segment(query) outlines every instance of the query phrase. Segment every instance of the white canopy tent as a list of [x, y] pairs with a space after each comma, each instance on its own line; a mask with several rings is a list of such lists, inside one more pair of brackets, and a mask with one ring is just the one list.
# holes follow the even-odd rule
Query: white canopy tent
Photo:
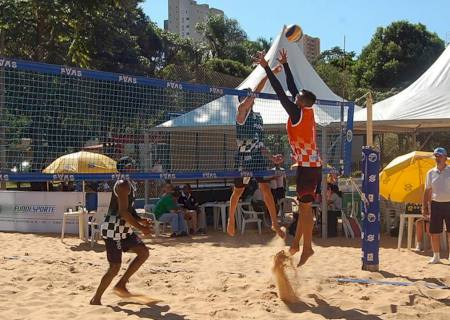
[[[373, 105], [373, 125], [375, 131], [396, 131], [400, 130], [407, 131], [433, 130], [446, 128], [450, 127], [450, 47], [447, 48], [431, 67], [418, 79], [406, 89], [394, 96]], [[354, 122], [355, 129], [364, 129], [367, 117], [365, 109], [355, 112]]]
[[[341, 97], [332, 92], [330, 88], [326, 85], [306, 59], [299, 44], [290, 42], [284, 37], [284, 32], [285, 26], [273, 43], [266, 55], [271, 67], [275, 67], [278, 63], [277, 59], [279, 50], [283, 48], [287, 50], [289, 64], [295, 80], [297, 87], [307, 89], [315, 93], [318, 98], [322, 100], [343, 101]], [[209, 129], [212, 127], [226, 127], [231, 130], [234, 130], [236, 111], [238, 101], [236, 96], [225, 95], [194, 110], [160, 125], [158, 129], [166, 128], [172, 130], [192, 128], [199, 130], [200, 128]], [[288, 116], [278, 100], [256, 99], [253, 109], [261, 114], [266, 128], [285, 126]], [[340, 108], [335, 106], [315, 105], [315, 109], [316, 122], [320, 125], [325, 125], [331, 122], [340, 120]], [[265, 71], [259, 65], [236, 89], [255, 88], [260, 81], [265, 75]], [[284, 72], [281, 72], [278, 77], [286, 93], [290, 95], [287, 88]], [[264, 93], [273, 94], [275, 93], [268, 80], [262, 91]]]

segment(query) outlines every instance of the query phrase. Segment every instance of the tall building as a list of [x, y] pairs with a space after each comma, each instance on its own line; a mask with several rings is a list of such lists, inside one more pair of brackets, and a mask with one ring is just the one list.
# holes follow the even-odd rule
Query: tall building
[[179, 35], [184, 38], [191, 38], [194, 40], [198, 41], [202, 39], [202, 35], [196, 31], [195, 27], [197, 23], [202, 22], [210, 15], [224, 15], [224, 12], [218, 9], [211, 8], [206, 4], [197, 4], [197, 2], [193, 0], [168, 0], [169, 17], [167, 23], [165, 21], [166, 30]]
[[303, 52], [305, 56], [310, 63], [312, 63], [319, 57], [320, 53], [320, 38], [311, 37], [306, 34], [304, 34], [304, 35], [300, 41], [300, 45], [303, 50]]

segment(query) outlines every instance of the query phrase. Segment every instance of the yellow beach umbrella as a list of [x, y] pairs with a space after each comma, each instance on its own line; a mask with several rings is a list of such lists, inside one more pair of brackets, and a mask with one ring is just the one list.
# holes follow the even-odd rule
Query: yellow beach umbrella
[[388, 164], [380, 174], [380, 194], [387, 199], [397, 202], [412, 203], [420, 204], [422, 201], [426, 176], [427, 172], [436, 165], [433, 154], [432, 152], [415, 151], [396, 158]]
[[54, 174], [62, 174], [85, 173], [117, 173], [116, 165], [116, 161], [104, 155], [96, 153], [82, 151], [76, 153], [68, 154], [60, 157], [51, 163], [48, 167], [43, 170], [43, 173]]

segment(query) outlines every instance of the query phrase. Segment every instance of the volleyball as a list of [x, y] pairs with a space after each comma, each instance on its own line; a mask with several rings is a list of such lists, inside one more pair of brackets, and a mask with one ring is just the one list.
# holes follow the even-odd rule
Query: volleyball
[[288, 41], [290, 42], [294, 42], [298, 41], [302, 38], [303, 34], [303, 32], [300, 26], [295, 24], [287, 27], [285, 31], [285, 35]]

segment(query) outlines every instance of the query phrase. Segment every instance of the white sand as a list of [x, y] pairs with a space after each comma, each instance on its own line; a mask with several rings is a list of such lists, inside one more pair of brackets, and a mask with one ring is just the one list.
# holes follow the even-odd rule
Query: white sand
[[[157, 319], [379, 319], [450, 319], [450, 290], [425, 288], [422, 281], [450, 285], [450, 266], [447, 259], [440, 265], [427, 265], [428, 256], [394, 248], [396, 239], [388, 238], [384, 240], [381, 256], [380, 274], [360, 271], [360, 241], [337, 238], [325, 241], [316, 238], [315, 249], [316, 253], [298, 273], [298, 280], [292, 283], [300, 299], [299, 303], [289, 307], [279, 300], [271, 270], [273, 255], [280, 250], [279, 241], [274, 241], [269, 233], [259, 236], [249, 229], [249, 233], [232, 239], [219, 232], [187, 239], [158, 238], [145, 240], [151, 248], [150, 258], [132, 279], [128, 287], [133, 292], [146, 294], [165, 301], [152, 306], [126, 302], [107, 290], [103, 298], [103, 306], [90, 306], [89, 302], [107, 266], [103, 243], [96, 246], [94, 250], [74, 237], [66, 239], [63, 245], [56, 235], [42, 235], [7, 233], [0, 233], [0, 319], [125, 319], [138, 319], [142, 318]], [[335, 277], [369, 278], [390, 281], [413, 281], [416, 285], [408, 287], [350, 284], [337, 284]], [[133, 256], [127, 253], [123, 260], [128, 263]]]

